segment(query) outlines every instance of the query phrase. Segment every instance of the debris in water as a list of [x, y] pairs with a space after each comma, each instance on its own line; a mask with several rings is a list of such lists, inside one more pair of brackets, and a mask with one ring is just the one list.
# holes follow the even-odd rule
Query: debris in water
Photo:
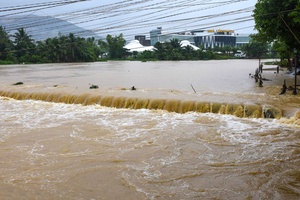
[[17, 82], [12, 85], [23, 85], [25, 83], [21, 82]]
[[92, 85], [91, 84], [90, 89], [95, 89], [99, 88], [98, 85]]

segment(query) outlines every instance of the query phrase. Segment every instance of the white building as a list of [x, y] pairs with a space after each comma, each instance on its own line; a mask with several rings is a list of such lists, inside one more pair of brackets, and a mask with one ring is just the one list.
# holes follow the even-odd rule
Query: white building
[[197, 47], [201, 45], [202, 46], [206, 49], [209, 48], [213, 48], [217, 46], [220, 47], [228, 46], [235, 47], [235, 46], [240, 47], [244, 44], [248, 44], [250, 39], [249, 34], [238, 35], [240, 34], [234, 34], [234, 30], [225, 30], [221, 29], [215, 30], [196, 30], [188, 32], [183, 32], [168, 34], [170, 33], [165, 33], [163, 32], [161, 26], [156, 29], [151, 31], [150, 32], [151, 45], [155, 45], [158, 42], [168, 42], [172, 39], [177, 39], [180, 41], [188, 41], [193, 45]]

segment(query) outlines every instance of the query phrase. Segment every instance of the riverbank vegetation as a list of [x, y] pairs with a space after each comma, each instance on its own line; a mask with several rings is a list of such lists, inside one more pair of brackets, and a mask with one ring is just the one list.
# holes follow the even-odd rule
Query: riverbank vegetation
[[244, 45], [240, 48], [228, 46], [221, 47], [215, 46], [212, 50], [211, 48], [205, 49], [200, 46], [198, 50], [194, 50], [191, 46], [181, 47], [179, 39], [173, 39], [168, 42], [155, 44], [155, 51], [133, 52], [123, 48], [126, 42], [122, 34], [115, 36], [107, 35], [105, 40], [97, 40], [94, 38], [85, 38], [79, 37], [72, 33], [65, 35], [61, 35], [41, 41], [36, 41], [28, 34], [24, 28], [17, 29], [15, 33], [11, 35], [7, 33], [4, 27], [0, 26], [0, 64], [31, 63], [48, 63], [71, 62], [88, 62], [112, 60], [139, 60], [143, 61], [154, 60], [197, 60], [228, 59], [235, 58], [234, 55], [238, 50], [244, 52], [247, 58], [274, 58], [279, 56], [282, 60], [283, 65], [292, 66], [291, 59], [297, 56], [300, 50], [300, 11], [300, 1], [296, 0], [276, 0], [264, 1], [260, 0], [256, 3], [254, 11], [255, 27], [259, 33], [251, 36], [250, 43]]
[[[200, 60], [223, 59], [235, 58], [234, 55], [239, 49], [236, 47], [225, 46], [206, 49], [200, 46], [198, 50], [194, 50], [191, 46], [181, 47], [179, 39], [173, 39], [168, 42], [155, 44], [155, 51], [133, 52], [123, 48], [126, 42], [122, 34], [115, 36], [107, 35], [106, 40], [97, 40], [94, 38], [85, 38], [79, 37], [72, 33], [68, 35], [61, 35], [41, 41], [36, 41], [28, 34], [24, 28], [18, 29], [13, 35], [9, 35], [5, 30], [5, 28], [0, 26], [0, 64], [36, 63], [50, 63], [73, 62], [90, 62], [112, 60], [136, 60], [145, 61], [168, 60]], [[261, 48], [267, 48], [267, 46], [255, 43], [241, 48], [252, 58], [257, 57], [257, 53], [254, 52]]]
[[53, 38], [49, 38], [43, 41], [34, 41], [30, 35], [22, 28], [18, 29], [16, 33], [10, 36], [5, 30], [4, 28], [0, 26], [0, 60], [2, 64], [17, 63], [47, 63], [70, 62], [89, 62], [96, 61], [101, 53], [101, 50], [97, 44], [97, 41], [93, 38], [86, 38], [77, 37], [71, 33], [67, 36], [63, 35], [59, 35]]
[[299, 13], [300, 5], [300, 0], [274, 0], [264, 1], [260, 0], [256, 3], [254, 11], [255, 27], [258, 31], [258, 33], [255, 38], [258, 41], [262, 43], [272, 43], [274, 48], [278, 53], [279, 57], [283, 60], [287, 60], [287, 66], [290, 68], [292, 65], [291, 58], [297, 59], [300, 49], [300, 11]]

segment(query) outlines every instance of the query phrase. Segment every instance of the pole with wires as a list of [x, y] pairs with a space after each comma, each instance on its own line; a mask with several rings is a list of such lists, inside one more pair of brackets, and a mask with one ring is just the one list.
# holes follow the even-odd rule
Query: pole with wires
[[298, 60], [297, 51], [295, 48], [294, 52], [295, 56], [294, 54], [295, 59], [294, 66], [295, 64], [294, 68], [295, 66], [295, 72], [293, 73], [295, 73], [294, 88], [293, 95], [297, 95], [297, 72]]

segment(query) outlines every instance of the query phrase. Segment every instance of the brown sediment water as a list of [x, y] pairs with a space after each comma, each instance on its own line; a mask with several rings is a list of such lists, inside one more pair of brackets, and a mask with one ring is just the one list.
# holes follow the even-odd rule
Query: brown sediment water
[[[263, 76], [273, 81], [265, 81], [261, 89], [249, 75], [258, 67], [258, 60], [229, 60], [225, 61], [169, 62], [122, 62], [0, 66], [0, 189], [1, 199], [167, 199], [299, 199], [300, 131], [300, 95], [293, 95], [289, 89], [285, 95], [279, 95], [284, 79], [290, 87], [293, 83], [293, 77], [282, 70], [278, 75], [271, 71], [263, 71]], [[98, 89], [88, 89], [92, 84], [99, 85]], [[21, 80], [24, 85], [12, 85]], [[131, 86], [137, 87], [133, 92]]]

